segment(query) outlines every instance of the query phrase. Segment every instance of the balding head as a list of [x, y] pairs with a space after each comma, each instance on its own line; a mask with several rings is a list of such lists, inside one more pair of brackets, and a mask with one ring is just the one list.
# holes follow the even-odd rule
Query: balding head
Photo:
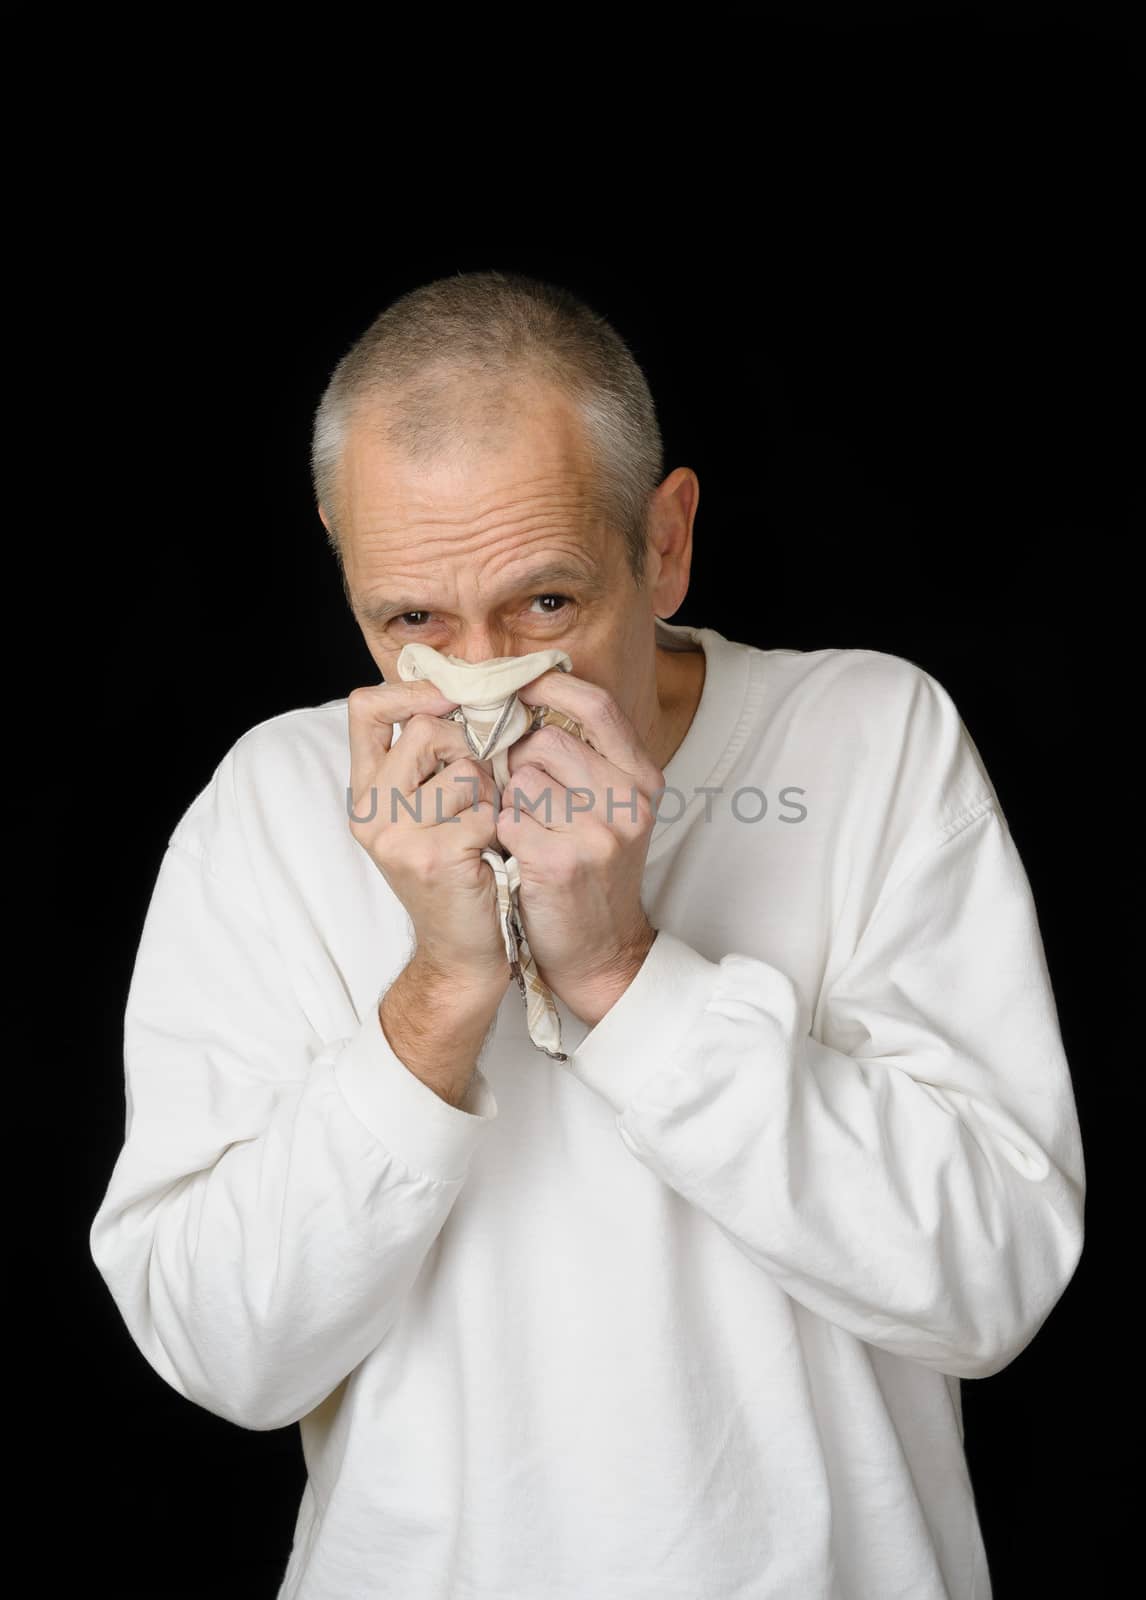
[[663, 478], [663, 451], [655, 410], [645, 378], [625, 343], [607, 321], [565, 289], [517, 274], [492, 271], [457, 275], [413, 289], [383, 311], [338, 363], [315, 414], [311, 459], [315, 496], [333, 546], [340, 555], [344, 530], [343, 459], [352, 427], [381, 426], [384, 440], [410, 463], [428, 463], [450, 455], [496, 454], [509, 446], [540, 389], [564, 398], [580, 422], [582, 443], [593, 465], [594, 493], [623, 548], [635, 582], [642, 574], [650, 500]]

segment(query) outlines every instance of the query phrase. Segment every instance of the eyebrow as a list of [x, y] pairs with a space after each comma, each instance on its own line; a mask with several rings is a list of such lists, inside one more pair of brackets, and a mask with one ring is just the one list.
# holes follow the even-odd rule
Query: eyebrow
[[[604, 593], [606, 585], [600, 573], [570, 562], [554, 562], [535, 569], [515, 585], [515, 593], [542, 593], [555, 584], [567, 584], [591, 598], [597, 597]], [[376, 596], [363, 603], [358, 609], [362, 619], [378, 627], [406, 612], [433, 611], [433, 607], [426, 604], [423, 597], [407, 595], [392, 599]]]

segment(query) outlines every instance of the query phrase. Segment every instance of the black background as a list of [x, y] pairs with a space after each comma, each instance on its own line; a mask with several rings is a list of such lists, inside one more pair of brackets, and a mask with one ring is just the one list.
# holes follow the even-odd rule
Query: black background
[[610, 318], [644, 367], [659, 408], [668, 469], [690, 465], [701, 479], [692, 589], [676, 617], [764, 647], [862, 646], [912, 658], [949, 689], [986, 763], [1033, 883], [1088, 1157], [1087, 1246], [1074, 1280], [1032, 1345], [1002, 1374], [963, 1386], [969, 1456], [997, 1599], [1118, 1590], [1141, 1481], [1135, 1434], [1140, 1327], [1132, 1312], [1140, 1019], [1126, 906], [1139, 791], [1125, 734], [1141, 528], [1142, 332], [1138, 306], [1142, 83], [1136, 39], [1094, 12], [952, 7], [829, 12], [732, 8], [706, 31], [662, 19], [630, 56], [603, 22], [567, 41], [582, 69], [554, 96], [555, 45], [509, 64], [497, 54], [515, 24], [490, 25], [491, 65], [469, 74], [459, 37], [448, 82], [402, 39], [377, 56], [373, 98], [363, 101], [352, 35], [265, 107], [227, 49], [201, 51], [204, 73], [119, 74], [71, 125], [70, 211], [77, 247], [50, 336], [84, 333], [82, 431], [93, 456], [79, 502], [93, 509], [57, 573], [84, 594], [74, 677], [99, 696], [70, 713], [90, 743], [88, 829], [68, 850], [69, 891], [91, 921], [80, 983], [53, 1001], [78, 1022], [74, 1055], [47, 1062], [50, 1127], [66, 1102], [77, 1149], [54, 1233], [28, 1245], [59, 1295], [60, 1362], [35, 1388], [46, 1503], [62, 1516], [50, 1560], [121, 1596], [276, 1595], [304, 1477], [296, 1429], [250, 1434], [196, 1408], [165, 1386], [134, 1347], [87, 1252], [87, 1233], [123, 1138], [122, 1015], [135, 947], [167, 835], [229, 746], [255, 722], [378, 679], [348, 612], [309, 492], [310, 417], [335, 361], [395, 295], [441, 274], [498, 266], [561, 282]]

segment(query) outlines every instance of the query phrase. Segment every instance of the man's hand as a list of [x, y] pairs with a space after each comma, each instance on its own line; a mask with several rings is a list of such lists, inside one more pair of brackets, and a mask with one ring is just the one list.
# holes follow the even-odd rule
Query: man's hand
[[555, 727], [545, 727], [519, 740], [508, 752], [509, 780], [496, 821], [497, 840], [519, 861], [521, 880], [518, 900], [526, 935], [541, 976], [576, 1016], [593, 1027], [629, 987], [657, 936], [643, 909], [640, 891], [651, 833], [655, 823], [654, 800], [665, 778], [641, 743], [631, 722], [606, 689], [553, 669], [518, 692], [523, 703], [551, 705], [579, 721], [589, 744]]
[[[426, 681], [358, 688], [348, 698], [351, 763], [351, 830], [410, 914], [416, 938], [415, 961], [419, 969], [447, 980], [461, 993], [496, 1007], [511, 978], [498, 916], [495, 879], [481, 856], [482, 848], [497, 848], [496, 789], [486, 768], [473, 760], [461, 725], [441, 718], [456, 705]], [[395, 722], [403, 725], [400, 739], [391, 747]], [[392, 790], [405, 797], [411, 816], [400, 798], [392, 807]]]

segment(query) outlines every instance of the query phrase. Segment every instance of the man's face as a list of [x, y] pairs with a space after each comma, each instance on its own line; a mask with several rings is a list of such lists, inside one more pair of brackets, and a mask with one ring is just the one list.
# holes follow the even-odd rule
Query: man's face
[[553, 646], [568, 652], [575, 675], [607, 688], [627, 712], [648, 691], [644, 680], [653, 669], [650, 643], [654, 598], [633, 582], [621, 536], [607, 525], [590, 492], [594, 481], [580, 421], [568, 400], [549, 388], [529, 382], [514, 391], [513, 419], [493, 448], [479, 445], [428, 465], [408, 463], [366, 418], [350, 431], [343, 459], [342, 554], [353, 608], [371, 654], [385, 679], [397, 681], [396, 658], [406, 642], [422, 641], [469, 662], [522, 654]]

